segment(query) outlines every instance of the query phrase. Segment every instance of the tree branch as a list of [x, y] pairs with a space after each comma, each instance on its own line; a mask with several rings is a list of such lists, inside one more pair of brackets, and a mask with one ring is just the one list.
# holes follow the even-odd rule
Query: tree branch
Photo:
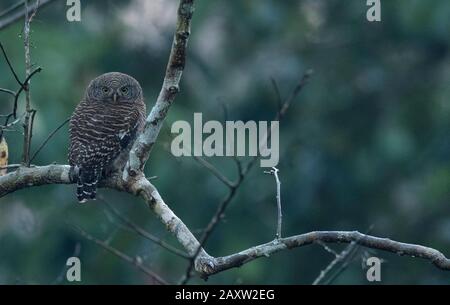
[[177, 22], [170, 55], [162, 88], [155, 104], [147, 118], [144, 130], [132, 147], [129, 160], [124, 171], [124, 180], [128, 180], [128, 176], [135, 176], [139, 171], [143, 171], [146, 162], [149, 157], [153, 145], [156, 141], [157, 137], [170, 107], [173, 102], [176, 95], [179, 91], [179, 85], [185, 65], [187, 44], [190, 33], [191, 21], [194, 10], [194, 0], [181, 0], [178, 10], [177, 17]]
[[269, 171], [265, 171], [265, 173], [273, 175], [275, 177], [276, 187], [276, 191], [277, 211], [277, 224], [276, 237], [277, 239], [281, 238], [282, 224], [282, 217], [281, 196], [281, 184], [278, 173], [280, 171], [275, 167], [271, 167], [273, 168]]
[[[25, 2], [26, 1], [22, 1], [22, 2], [8, 9], [1, 13], [0, 14], [2, 18], [0, 18], [0, 30], [2, 30], [7, 27], [11, 25], [25, 16], [26, 12], [25, 8], [17, 11], [17, 9], [23, 6]], [[55, 0], [42, 0], [38, 2], [37, 2], [29, 7], [29, 9], [34, 10], [42, 8], [54, 1]]]
[[151, 241], [165, 249], [170, 252], [180, 257], [189, 259], [190, 257], [180, 250], [174, 247], [157, 237], [147, 231], [132, 221], [127, 217], [123, 216], [122, 213], [106, 201], [102, 200], [115, 217], [117, 218], [125, 224], [125, 228]]
[[48, 166], [29, 167], [31, 168], [24, 167], [20, 167], [15, 171], [0, 177], [0, 198], [8, 194], [21, 189], [30, 187], [51, 184], [71, 184], [73, 180], [70, 179], [70, 165], [46, 165]]
[[316, 231], [280, 239], [265, 244], [259, 245], [229, 256], [215, 258], [213, 267], [209, 271], [208, 275], [214, 274], [228, 269], [240, 266], [261, 257], [268, 257], [273, 254], [283, 250], [287, 250], [312, 244], [319, 241], [327, 243], [349, 243], [353, 242], [366, 247], [374, 249], [382, 250], [404, 256], [419, 257], [430, 261], [438, 268], [444, 270], [450, 270], [450, 260], [437, 250], [424, 246], [399, 242], [388, 239], [363, 234], [357, 231]]
[[159, 284], [163, 284], [164, 285], [169, 284], [162, 277], [142, 264], [142, 261], [137, 257], [133, 258], [113, 247], [108, 243], [98, 239], [88, 233], [76, 225], [72, 225], [73, 229], [75, 230], [82, 236], [88, 240], [93, 242], [104, 249], [118, 257], [124, 261], [134, 266], [148, 276], [154, 281]]
[[63, 122], [48, 135], [47, 137], [40, 145], [36, 150], [30, 159], [30, 162], [32, 162], [39, 153], [45, 146], [52, 137], [63, 127], [70, 121], [70, 118], [68, 118]]

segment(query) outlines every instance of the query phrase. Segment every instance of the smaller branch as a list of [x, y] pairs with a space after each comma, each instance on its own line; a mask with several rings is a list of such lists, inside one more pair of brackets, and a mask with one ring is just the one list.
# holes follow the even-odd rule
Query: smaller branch
[[[29, 18], [29, 23], [31, 23], [37, 12], [39, 5], [40, 7], [40, 1], [42, 0], [36, 0], [36, 5], [34, 7], [33, 12]], [[27, 3], [27, 0], [25, 0], [25, 3]]]
[[316, 243], [324, 248], [324, 250], [336, 257], [337, 256], [339, 256], [339, 253], [338, 253], [332, 249], [324, 243], [320, 241], [316, 242]]
[[[358, 252], [359, 248], [359, 246], [356, 242], [352, 242], [342, 251], [341, 255], [343, 255], [342, 259], [339, 260], [340, 265], [336, 271], [328, 277], [327, 281], [323, 284], [328, 285], [329, 285], [343, 272], [347, 269], [350, 263], [354, 260], [355, 256]], [[373, 229], [374, 225], [371, 225], [365, 233], [365, 235], [369, 234]], [[331, 267], [330, 270], [331, 272]]]
[[24, 32], [25, 66], [26, 78], [29, 79], [24, 82], [25, 98], [25, 114], [25, 120], [23, 125], [24, 129], [23, 155], [22, 159], [22, 163], [27, 166], [30, 164], [30, 150], [34, 117], [35, 112], [31, 108], [31, 101], [30, 82], [29, 77], [31, 73], [31, 66], [30, 43], [30, 32], [31, 20], [34, 15], [33, 13], [30, 17], [29, 13], [28, 0], [25, 0], [25, 22], [23, 32]]
[[235, 162], [237, 169], [238, 173], [238, 177], [236, 182], [235, 185], [235, 186], [240, 183], [241, 183], [245, 176], [243, 165], [241, 161], [237, 156], [234, 156], [233, 159]]
[[[62, 283], [64, 279], [68, 268], [66, 264], [64, 264], [64, 265], [56, 279], [53, 281], [52, 285], [56, 285]], [[77, 257], [80, 255], [81, 249], [81, 245], [78, 241], [75, 245], [74, 250], [72, 254], [72, 257]]]
[[0, 17], [2, 17], [10, 13], [24, 5], [24, 1], [21, 1], [16, 3], [11, 5], [11, 6], [4, 10], [5, 11], [0, 12]]
[[304, 74], [300, 81], [283, 104], [280, 111], [279, 112], [276, 120], [278, 120], [283, 116], [284, 116], [291, 104], [295, 99], [309, 80], [313, 73], [314, 73], [312, 69], [308, 69]]
[[10, 165], [0, 167], [0, 170], [5, 169], [13, 169], [18, 168], [22, 166], [21, 164], [8, 164]]
[[34, 75], [35, 74], [42, 71], [42, 68], [40, 67], [38, 67], [32, 71], [26, 78], [24, 82], [24, 83], [28, 83]]
[[210, 236], [214, 229], [222, 218], [225, 210], [229, 203], [233, 198], [236, 192], [237, 188], [233, 186], [227, 196], [219, 205], [217, 210], [204, 230], [202, 235], [199, 241], [199, 244], [194, 254], [191, 258], [190, 262], [183, 277], [180, 281], [180, 284], [183, 285], [187, 284], [191, 277], [194, 269], [196, 259], [201, 252], [203, 248]]
[[15, 79], [21, 87], [24, 87], [24, 84], [22, 83], [17, 75], [17, 74], [12, 66], [10, 61], [4, 48], [2, 43], [0, 41], [0, 49], [1, 49], [6, 62]]
[[270, 78], [272, 84], [276, 97], [277, 106], [278, 106], [277, 112], [280, 112], [282, 108], [283, 104], [283, 102], [279, 88], [277, 83], [275, 79], [274, 78]]
[[188, 259], [190, 258], [190, 256], [176, 248], [167, 243], [159, 238], [158, 238], [133, 222], [128, 218], [124, 216], [116, 209], [109, 203], [103, 200], [102, 200], [111, 212], [121, 221], [129, 228], [136, 233], [149, 240], [153, 242], [172, 253], [183, 258]]
[[[229, 113], [227, 105], [225, 102], [221, 102], [220, 104], [222, 109], [223, 115], [223, 121], [225, 122], [227, 121], [229, 116], [228, 111]], [[220, 100], [219, 101], [220, 103]]]
[[277, 202], [277, 224], [276, 239], [280, 239], [281, 237], [282, 223], [282, 218], [281, 197], [281, 183], [279, 179], [278, 172], [280, 171], [275, 167], [271, 167], [273, 168], [269, 171], [265, 171], [265, 173], [273, 175], [275, 177], [277, 194], [276, 196]]
[[64, 126], [70, 121], [70, 118], [67, 118], [64, 122], [60, 124], [57, 128], [52, 131], [49, 135], [42, 143], [31, 157], [30, 162], [34, 162], [33, 161], [37, 155], [45, 146], [52, 137]]
[[341, 253], [337, 253], [328, 247], [328, 246], [321, 242], [318, 242], [326, 251], [331, 253], [335, 255], [335, 257], [331, 263], [327, 265], [325, 269], [321, 271], [319, 275], [314, 281], [311, 285], [318, 285], [332, 270], [336, 265], [346, 260], [350, 255], [352, 253], [354, 248], [356, 244], [355, 242], [351, 242]]
[[201, 157], [195, 156], [193, 156], [194, 160], [195, 160], [199, 163], [209, 171], [217, 178], [227, 186], [231, 188], [234, 186], [233, 182], [232, 182], [224, 175], [213, 165], [208, 161], [205, 159]]
[[71, 225], [73, 229], [79, 233], [82, 236], [88, 240], [93, 242], [104, 249], [118, 257], [124, 261], [135, 266], [139, 270], [148, 276], [157, 283], [164, 285], [168, 284], [163, 278], [142, 264], [142, 261], [137, 257], [133, 258], [104, 242], [94, 237], [79, 227], [75, 225]]
[[[21, 2], [14, 6], [17, 6], [15, 7], [11, 7], [7, 9], [1, 13], [0, 14], [2, 18], [0, 20], [0, 30], [1, 30], [13, 24], [17, 21], [24, 17], [25, 13], [25, 9], [16, 11], [20, 6], [23, 6], [25, 1], [21, 1]], [[39, 2], [34, 4], [29, 7], [34, 10], [39, 9], [41, 9], [55, 0], [41, 0], [39, 4]]]
[[[199, 252], [204, 246], [209, 237], [222, 218], [229, 204], [232, 200], [250, 170], [259, 158], [258, 156], [255, 156], [247, 165], [244, 169], [241, 163], [238, 159], [234, 159], [237, 163], [239, 176], [235, 183], [229, 183], [223, 182], [231, 189], [227, 196], [219, 205], [215, 213], [204, 230], [199, 242], [200, 244], [187, 269], [184, 276], [179, 283], [185, 284], [190, 280], [196, 257], [198, 256]], [[298, 84], [294, 89], [290, 95], [279, 108], [275, 120], [280, 120], [285, 114], [291, 104], [306, 84], [313, 72], [312, 70], [307, 70]], [[281, 223], [282, 219], [281, 208], [281, 199], [280, 199], [278, 211], [278, 219], [277, 236], [281, 237]], [[271, 130], [270, 128], [264, 138], [266, 142], [270, 139]], [[222, 173], [218, 176], [219, 180], [224, 181]], [[210, 171], [212, 169], [207, 167]]]
[[359, 247], [358, 247], [357, 243], [353, 242], [347, 246], [348, 254], [345, 251], [344, 256], [344, 258], [340, 261], [342, 261], [341, 265], [337, 268], [339, 269], [331, 275], [324, 284], [326, 285], [330, 285], [341, 273], [347, 269], [350, 263], [354, 260], [355, 256], [358, 252]]
[[12, 95], [14, 98], [16, 93], [13, 91], [8, 89], [0, 88], [0, 92], [2, 92]]
[[[15, 119], [17, 116], [17, 114], [18, 100], [21, 94], [25, 89], [25, 87], [24, 85], [20, 87], [16, 93], [15, 96], [14, 104], [12, 114]], [[42, 68], [41, 67], [37, 67], [36, 69], [31, 72], [31, 74], [27, 76], [24, 82], [25, 84], [28, 83], [31, 78], [37, 73], [41, 72], [42, 70]]]
[[[21, 120], [17, 120], [17, 116], [18, 100], [22, 92], [26, 89], [24, 85], [19, 81], [20, 88], [15, 92], [11, 90], [7, 89], [0, 89], [0, 91], [5, 92], [14, 96], [13, 110], [9, 114], [5, 115], [0, 115], [2, 117], [6, 117], [5, 123], [0, 127], [1, 131], [2, 131], [15, 124]], [[42, 71], [42, 67], [39, 67], [34, 70], [31, 73], [26, 79], [25, 82], [26, 83], [37, 73]], [[12, 118], [16, 119], [13, 123], [9, 123], [9, 120]], [[25, 117], [27, 113], [26, 113], [22, 116]]]
[[6, 117], [5, 124], [2, 126], [0, 128], [2, 131], [5, 130], [6, 130], [11, 127], [15, 125], [20, 122], [20, 120], [23, 118], [18, 118], [15, 120], [11, 122], [9, 122], [9, 119], [13, 116], [9, 115], [7, 116]]
[[[276, 115], [274, 119], [276, 121], [280, 121], [284, 117], [292, 103], [302, 90], [309, 80], [313, 73], [313, 69], [308, 69], [303, 75], [299, 82], [295, 87], [291, 93], [282, 103], [281, 107], [278, 106], [278, 110]], [[244, 173], [249, 172], [259, 159], [259, 156], [256, 156], [248, 162], [246, 168], [244, 169]], [[266, 145], [269, 140], [271, 136], [272, 129], [270, 127], [267, 131], [266, 135], [262, 137], [264, 141], [262, 144], [261, 142], [259, 146]]]

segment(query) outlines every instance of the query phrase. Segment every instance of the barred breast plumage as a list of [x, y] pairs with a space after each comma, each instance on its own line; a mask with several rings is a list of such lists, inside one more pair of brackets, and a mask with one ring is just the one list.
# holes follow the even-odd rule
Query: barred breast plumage
[[107, 176], [112, 172], [122, 170], [127, 158], [128, 153], [138, 133], [142, 130], [145, 120], [145, 105], [141, 86], [135, 79], [128, 75], [116, 72], [110, 72], [102, 75], [92, 80], [87, 89], [84, 99], [79, 103], [71, 117], [69, 131], [70, 135], [69, 158], [69, 163], [78, 172], [77, 197], [80, 202], [84, 202], [89, 199], [95, 199], [96, 195], [97, 184], [102, 177]]

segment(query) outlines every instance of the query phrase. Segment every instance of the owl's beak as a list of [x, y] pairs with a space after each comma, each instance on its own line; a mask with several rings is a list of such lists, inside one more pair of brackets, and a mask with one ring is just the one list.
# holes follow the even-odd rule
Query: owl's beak
[[113, 95], [113, 101], [116, 102], [117, 100], [118, 94], [115, 92]]

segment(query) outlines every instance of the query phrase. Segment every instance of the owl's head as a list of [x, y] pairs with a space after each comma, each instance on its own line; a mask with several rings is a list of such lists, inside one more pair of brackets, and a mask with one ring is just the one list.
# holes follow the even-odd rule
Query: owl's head
[[142, 100], [143, 95], [141, 87], [137, 80], [130, 76], [119, 72], [111, 72], [100, 75], [91, 81], [85, 93], [87, 101], [119, 103], [131, 103]]

